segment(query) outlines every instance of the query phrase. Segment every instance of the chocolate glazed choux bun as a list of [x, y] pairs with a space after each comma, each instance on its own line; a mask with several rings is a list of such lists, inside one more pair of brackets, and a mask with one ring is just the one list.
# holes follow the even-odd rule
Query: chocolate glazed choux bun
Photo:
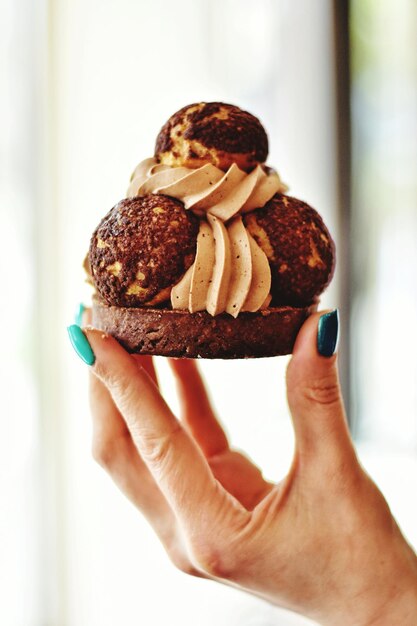
[[187, 358], [220, 358], [227, 359], [274, 356], [291, 353], [301, 323], [317, 308], [319, 296], [333, 276], [335, 252], [331, 236], [319, 214], [307, 204], [286, 194], [288, 189], [276, 171], [267, 165], [268, 139], [262, 124], [254, 115], [230, 104], [201, 102], [184, 107], [169, 118], [157, 136], [154, 156], [141, 161], [132, 174], [126, 195], [103, 219], [93, 233], [85, 268], [94, 287], [92, 322], [94, 326], [112, 335], [131, 353]]
[[282, 194], [276, 194], [264, 207], [248, 214], [243, 218], [247, 229], [267, 255], [270, 264], [272, 276], [271, 292], [273, 305], [303, 306], [314, 301], [324, 290], [332, 278], [335, 267], [335, 246], [330, 234], [321, 217], [312, 207], [296, 198]]
[[195, 168], [205, 164], [210, 163], [225, 171], [234, 163], [243, 171], [249, 172], [257, 165], [265, 162], [268, 154], [268, 138], [262, 125], [256, 117], [236, 106], [215, 102], [193, 104], [183, 108], [171, 116], [159, 133], [156, 141], [155, 156], [158, 162], [174, 167], [181, 166]]
[[171, 288], [181, 277], [194, 261], [198, 228], [198, 220], [193, 213], [185, 211], [181, 202], [163, 195], [150, 195], [142, 197], [130, 198], [121, 201], [105, 216], [93, 234], [90, 245], [89, 260], [93, 279], [98, 292], [105, 301], [112, 305], [126, 307], [152, 306], [169, 299]]

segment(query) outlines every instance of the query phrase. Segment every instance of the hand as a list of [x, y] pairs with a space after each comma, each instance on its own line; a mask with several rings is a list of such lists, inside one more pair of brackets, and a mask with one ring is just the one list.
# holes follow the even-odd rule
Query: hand
[[308, 319], [299, 334], [287, 372], [288, 399], [296, 437], [296, 447], [292, 465], [286, 478], [277, 485], [265, 481], [260, 471], [244, 456], [230, 449], [225, 435], [211, 408], [208, 397], [194, 361], [170, 361], [177, 382], [183, 421], [176, 419], [159, 393], [151, 358], [128, 355], [115, 340], [94, 329], [86, 329], [85, 333], [96, 357], [91, 376], [91, 403], [94, 425], [94, 455], [153, 526], [174, 563], [183, 571], [232, 584], [281, 606], [301, 613], [326, 625], [414, 625], [417, 620], [417, 559], [402, 536], [381, 494], [359, 465], [348, 431], [339, 387], [335, 355], [329, 358], [319, 356], [316, 347], [318, 313]]

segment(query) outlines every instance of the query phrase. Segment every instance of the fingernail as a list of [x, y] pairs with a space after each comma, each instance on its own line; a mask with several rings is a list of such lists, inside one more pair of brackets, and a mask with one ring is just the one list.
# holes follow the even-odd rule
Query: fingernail
[[74, 318], [74, 323], [79, 326], [82, 326], [83, 316], [85, 309], [86, 308], [83, 303], [80, 303], [75, 313]]
[[69, 338], [74, 349], [78, 356], [88, 365], [93, 365], [95, 361], [95, 356], [86, 336], [78, 325], [74, 324], [67, 328]]
[[339, 332], [339, 313], [338, 308], [321, 316], [318, 323], [317, 346], [319, 354], [326, 357], [331, 357], [335, 352], [337, 347]]

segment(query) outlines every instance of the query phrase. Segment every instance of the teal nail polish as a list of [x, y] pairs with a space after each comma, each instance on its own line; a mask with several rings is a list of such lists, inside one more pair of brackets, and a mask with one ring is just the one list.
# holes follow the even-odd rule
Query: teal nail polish
[[74, 316], [74, 323], [79, 326], [83, 326], [82, 325], [83, 314], [86, 308], [83, 303], [80, 303], [78, 307]]
[[327, 357], [331, 357], [335, 352], [337, 347], [339, 332], [339, 313], [338, 308], [321, 316], [318, 323], [317, 348], [320, 355]]
[[95, 361], [95, 356], [90, 345], [86, 336], [78, 325], [74, 324], [67, 328], [69, 338], [74, 349], [78, 356], [88, 365], [93, 365]]

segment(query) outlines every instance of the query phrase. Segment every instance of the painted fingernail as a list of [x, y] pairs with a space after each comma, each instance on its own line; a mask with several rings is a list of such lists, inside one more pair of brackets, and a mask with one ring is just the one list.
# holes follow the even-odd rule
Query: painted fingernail
[[80, 303], [75, 313], [74, 318], [74, 323], [79, 326], [82, 326], [83, 316], [85, 309], [86, 308], [83, 303]]
[[74, 349], [78, 356], [88, 365], [93, 365], [95, 361], [95, 356], [86, 336], [82, 330], [78, 325], [74, 324], [67, 328], [69, 338]]
[[336, 351], [337, 347], [339, 332], [339, 313], [338, 308], [321, 316], [318, 323], [317, 348], [320, 355], [327, 357], [331, 357]]

